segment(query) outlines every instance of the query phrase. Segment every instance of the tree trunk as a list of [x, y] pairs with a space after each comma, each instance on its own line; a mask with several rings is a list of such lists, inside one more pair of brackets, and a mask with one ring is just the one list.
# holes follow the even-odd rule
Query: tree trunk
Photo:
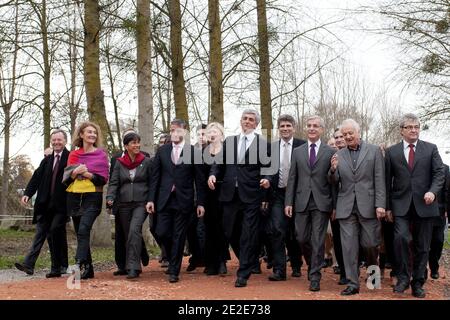
[[[9, 154], [10, 142], [10, 128], [11, 124], [10, 113], [10, 105], [3, 107], [4, 115], [4, 128], [3, 126], [4, 134], [4, 151], [3, 160], [2, 183], [1, 208], [0, 214], [4, 215], [9, 214], [7, 205], [8, 201], [9, 189], [10, 167], [10, 163], [9, 162], [10, 158]], [[15, 82], [15, 79], [11, 80]]]
[[[137, 0], [137, 25], [136, 32], [137, 54], [137, 72], [138, 94], [138, 130], [141, 137], [141, 149], [153, 155], [154, 138], [153, 117], [152, 77], [151, 62], [150, 22], [150, 0]], [[149, 223], [149, 219], [146, 219], [143, 226], [143, 235], [145, 243], [155, 245], [155, 242], [150, 232]]]
[[216, 121], [220, 123], [224, 123], [223, 96], [222, 67], [221, 29], [221, 24], [219, 12], [219, 0], [209, 0], [208, 3], [209, 38], [210, 52], [210, 82], [211, 112], [209, 118], [210, 121]]
[[174, 97], [176, 118], [184, 120], [189, 124], [188, 111], [185, 83], [183, 68], [182, 38], [180, 0], [168, 0], [169, 4], [170, 28], [171, 58], [172, 65], [171, 67]]
[[260, 93], [261, 115], [262, 129], [267, 131], [267, 138], [270, 142], [272, 131], [272, 113], [271, 102], [270, 79], [270, 67], [268, 43], [267, 21], [266, 12], [266, 0], [256, 0], [257, 4], [258, 37], [259, 59], [259, 71]]
[[[95, 122], [99, 125], [105, 138], [110, 135], [107, 121], [103, 96], [103, 92], [101, 88], [99, 66], [99, 35], [100, 31], [99, 8], [99, 4], [97, 0], [84, 0], [85, 10], [85, 24], [84, 55], [84, 68], [86, 92], [88, 114], [91, 121]], [[111, 239], [111, 226], [110, 219], [103, 207], [102, 212], [97, 218], [94, 225], [92, 235], [92, 244], [98, 246], [109, 246], [112, 244]], [[103, 199], [103, 204], [105, 203], [105, 199]]]

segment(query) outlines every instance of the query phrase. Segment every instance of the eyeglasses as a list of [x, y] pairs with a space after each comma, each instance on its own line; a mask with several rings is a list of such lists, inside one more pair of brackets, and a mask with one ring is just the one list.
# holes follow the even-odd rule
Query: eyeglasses
[[420, 129], [420, 125], [413, 125], [415, 126], [411, 125], [407, 125], [409, 126], [404, 126], [401, 128], [409, 130], [414, 130], [412, 129], [418, 130]]

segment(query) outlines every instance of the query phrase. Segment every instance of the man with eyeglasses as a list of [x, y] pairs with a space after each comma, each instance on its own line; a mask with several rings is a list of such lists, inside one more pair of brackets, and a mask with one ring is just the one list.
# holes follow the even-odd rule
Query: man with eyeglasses
[[[394, 236], [395, 268], [398, 281], [394, 289], [394, 293], [403, 293], [411, 284], [412, 290], [412, 296], [420, 298], [424, 298], [426, 294], [423, 288], [432, 235], [433, 222], [435, 217], [439, 217], [439, 207], [436, 198], [444, 184], [445, 175], [443, 162], [438, 152], [436, 145], [419, 140], [420, 124], [418, 117], [413, 114], [405, 114], [400, 120], [400, 132], [402, 136], [402, 141], [386, 150], [386, 186], [388, 194], [387, 211], [387, 218], [390, 220], [394, 219]], [[411, 277], [410, 260], [410, 242], [412, 238], [412, 245], [413, 262], [412, 271], [412, 281], [410, 282]]]

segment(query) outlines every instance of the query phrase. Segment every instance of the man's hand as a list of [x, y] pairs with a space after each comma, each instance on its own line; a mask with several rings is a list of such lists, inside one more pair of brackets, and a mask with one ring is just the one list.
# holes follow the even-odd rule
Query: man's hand
[[208, 183], [208, 185], [211, 190], [215, 190], [216, 177], [214, 175], [210, 175], [212, 176], [209, 176]]
[[292, 211], [293, 207], [291, 206], [286, 206], [284, 210], [285, 211], [285, 215], [290, 218], [292, 217]]
[[378, 220], [381, 221], [385, 216], [385, 209], [383, 208], [378, 207], [380, 208], [376, 208], [376, 215]]
[[333, 173], [337, 170], [338, 162], [338, 156], [336, 152], [332, 157], [331, 160], [331, 170]]
[[197, 205], [197, 217], [200, 218], [204, 216], [205, 212], [205, 211], [204, 207], [199, 205], [198, 207]]
[[25, 206], [28, 204], [29, 198], [28, 196], [24, 195], [21, 199], [21, 203]]
[[336, 219], [336, 209], [333, 209], [332, 211], [331, 218], [330, 216], [331, 221], [335, 221]]
[[154, 209], [154, 203], [152, 202], [147, 202], [146, 207], [146, 209], [149, 214], [153, 214], [155, 210]]
[[268, 179], [261, 179], [260, 182], [260, 187], [265, 188], [263, 189], [268, 189], [270, 187], [270, 183]]
[[430, 205], [435, 200], [435, 196], [434, 193], [430, 192], [426, 192], [424, 196], [424, 200], [427, 205]]
[[392, 222], [390, 223], [394, 222], [394, 219], [393, 214], [391, 210], [387, 210], [386, 213], [385, 220], [388, 222]]

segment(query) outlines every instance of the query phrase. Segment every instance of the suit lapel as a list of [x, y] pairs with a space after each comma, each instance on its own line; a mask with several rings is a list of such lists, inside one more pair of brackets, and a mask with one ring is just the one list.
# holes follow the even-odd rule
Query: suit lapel
[[423, 141], [418, 140], [416, 145], [414, 157], [413, 168], [411, 172], [413, 172], [415, 168], [417, 163], [421, 160], [424, 153], [424, 146], [422, 142]]
[[404, 165], [407, 170], [410, 171], [407, 161], [405, 157], [403, 146], [403, 141], [401, 142], [395, 146], [393, 147], [395, 148], [394, 150], [398, 155], [396, 156], [400, 158], [400, 162]]
[[354, 170], [353, 167], [351, 158], [350, 153], [348, 148], [344, 148], [346, 149], [343, 149], [342, 153], [343, 159], [348, 165], [352, 171]]
[[359, 167], [366, 156], [368, 152], [369, 149], [366, 143], [362, 143], [360, 153], [358, 157], [356, 168], [355, 170], [358, 170]]
[[324, 148], [325, 148], [323, 143], [321, 140], [320, 146], [318, 150], [317, 157], [316, 155], [316, 160], [313, 166], [313, 168], [315, 167], [318, 162], [320, 157], [324, 152]]

